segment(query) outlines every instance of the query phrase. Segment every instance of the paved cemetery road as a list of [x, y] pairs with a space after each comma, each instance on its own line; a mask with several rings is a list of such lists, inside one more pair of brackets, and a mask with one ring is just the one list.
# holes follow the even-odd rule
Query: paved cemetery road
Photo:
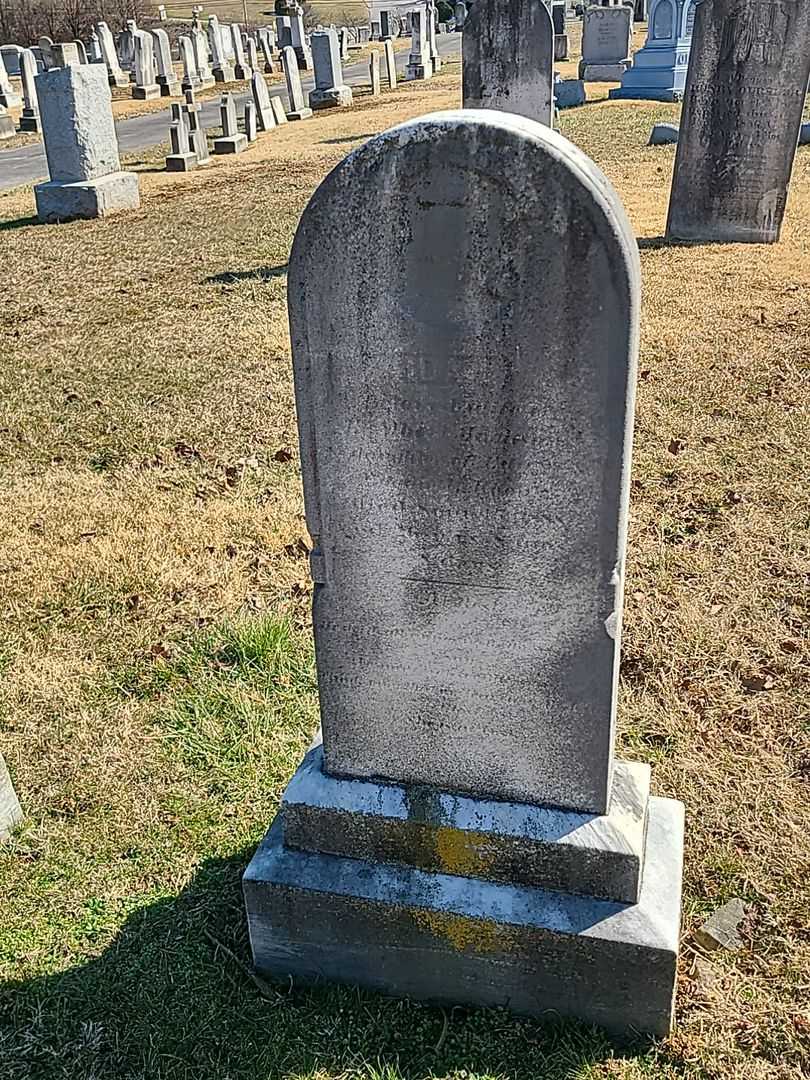
[[[42, 144], [38, 142], [6, 151], [0, 150], [0, 191], [47, 178], [47, 165]], [[168, 109], [116, 122], [119, 145], [122, 153], [131, 153], [168, 140], [169, 113]], [[438, 36], [437, 42], [440, 54], [449, 58], [459, 58], [461, 35], [447, 34]], [[368, 81], [368, 61], [346, 64], [343, 75], [348, 83], [362, 84]], [[219, 111], [218, 98], [203, 103], [202, 122], [205, 127], [211, 128], [219, 125]], [[395, 53], [398, 71], [403, 72], [407, 63], [408, 50]], [[269, 87], [271, 96], [286, 94], [283, 84]], [[304, 76], [302, 82], [305, 92], [313, 87], [312, 76]], [[247, 94], [238, 95], [238, 101], [243, 101]]]

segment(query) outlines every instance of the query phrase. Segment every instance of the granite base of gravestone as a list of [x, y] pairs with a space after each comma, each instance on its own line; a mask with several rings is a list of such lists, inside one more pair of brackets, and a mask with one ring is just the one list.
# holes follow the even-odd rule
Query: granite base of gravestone
[[174, 104], [171, 109], [172, 121], [170, 125], [170, 135], [171, 153], [166, 157], [165, 164], [166, 170], [170, 172], [186, 172], [196, 167], [197, 163], [196, 155], [190, 145], [189, 132], [187, 125], [187, 119], [179, 104]]
[[431, 114], [379, 135], [351, 154], [322, 182], [301, 218], [289, 262], [290, 323], [307, 525], [312, 538], [313, 621], [323, 739], [305, 758], [285, 792], [279, 814], [246, 871], [243, 882], [254, 965], [260, 974], [303, 983], [331, 980], [444, 1004], [503, 1007], [535, 1017], [570, 1016], [613, 1029], [665, 1035], [671, 1026], [679, 933], [683, 830], [682, 804], [650, 796], [650, 767], [613, 759], [640, 297], [640, 271], [635, 237], [610, 182], [583, 153], [545, 125], [494, 109]]
[[810, 75], [810, 0], [800, 0], [784, 5], [756, 3], [752, 0], [701, 0], [697, 7], [671, 190], [666, 235], [672, 239], [718, 243], [774, 243], [779, 239]]
[[140, 204], [137, 174], [121, 170], [106, 67], [100, 65], [68, 66], [40, 73], [35, 80], [46, 154], [51, 180], [33, 187], [39, 220], [43, 222], [61, 222], [79, 218], [99, 218], [121, 210], [137, 208]]
[[688, 68], [696, 0], [653, 0], [646, 39], [642, 48], [633, 56], [632, 63], [621, 77], [621, 87], [611, 89], [608, 96], [612, 99], [632, 99], [676, 102], [682, 100]]

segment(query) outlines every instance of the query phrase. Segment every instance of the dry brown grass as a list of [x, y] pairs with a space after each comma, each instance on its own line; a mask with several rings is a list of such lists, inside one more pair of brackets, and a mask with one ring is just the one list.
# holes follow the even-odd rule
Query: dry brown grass
[[[249, 851], [266, 825], [314, 716], [311, 692], [290, 723], [262, 723], [253, 713], [238, 768], [222, 777], [216, 715], [206, 713], [204, 731], [218, 749], [198, 764], [197, 729], [168, 731], [161, 710], [178, 690], [171, 674], [188, 641], [246, 612], [257, 620], [284, 611], [301, 627], [307, 618], [299, 488], [286, 323], [284, 269], [299, 214], [323, 174], [362, 139], [408, 117], [458, 104], [458, 65], [447, 65], [441, 78], [275, 131], [242, 156], [181, 177], [162, 173], [157, 154], [140, 155], [142, 210], [106, 221], [45, 228], [24, 223], [34, 209], [30, 190], [0, 196], [6, 274], [1, 302], [0, 440], [4, 679], [0, 691], [4, 751], [29, 820], [22, 837], [0, 860], [8, 903], [0, 936], [0, 972], [29, 983], [13, 1016], [19, 1028], [31, 993], [46, 1003], [75, 985], [47, 980], [96, 956], [131, 956], [112, 941], [132, 912], [185, 888], [206, 857]], [[441, 1014], [350, 996], [264, 1005], [188, 931], [200, 966], [188, 999], [176, 989], [191, 961], [171, 973], [169, 998], [143, 1013], [158, 1032], [148, 1036], [127, 998], [134, 1035], [123, 1041], [126, 1072], [106, 1045], [68, 1059], [9, 1076], [90, 1076], [90, 1057], [110, 1075], [418, 1078], [430, 1076], [798, 1080], [810, 1070], [808, 995], [808, 658], [807, 361], [810, 332], [810, 155], [799, 151], [782, 241], [776, 246], [667, 246], [661, 242], [674, 150], [644, 146], [652, 122], [677, 115], [674, 105], [598, 101], [562, 117], [563, 131], [601, 164], [620, 193], [642, 244], [643, 320], [621, 696], [621, 754], [652, 761], [654, 790], [683, 799], [687, 809], [684, 932], [676, 1033], [651, 1049], [624, 1056], [595, 1035], [555, 1034], [504, 1019], [454, 1017], [440, 1053]], [[749, 904], [744, 949], [696, 967], [693, 931], [704, 915], [733, 895]], [[218, 1052], [210, 1048], [209, 1030], [184, 1015], [219, 982], [229, 989]], [[217, 932], [244, 954], [237, 896]], [[176, 1046], [157, 1021], [167, 1007], [190, 1041]], [[41, 1019], [24, 1020], [29, 1049], [53, 1033]], [[165, 668], [166, 697], [122, 689], [150, 684]], [[76, 1017], [95, 1019], [86, 996], [77, 998]], [[189, 1046], [206, 1045], [204, 1062]]]

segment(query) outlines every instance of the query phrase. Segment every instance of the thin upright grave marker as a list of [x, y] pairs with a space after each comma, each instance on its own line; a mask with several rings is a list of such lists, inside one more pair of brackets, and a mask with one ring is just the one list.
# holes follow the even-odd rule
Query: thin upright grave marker
[[305, 105], [296, 52], [292, 46], [285, 46], [281, 52], [290, 107], [286, 118], [292, 121], [307, 118], [313, 115], [313, 109]]
[[673, 238], [698, 241], [773, 243], [779, 239], [810, 72], [810, 0], [786, 0], [782, 3], [762, 3], [751, 0], [703, 0], [697, 5], [668, 215], [667, 235]]
[[384, 133], [354, 152], [323, 181], [301, 218], [290, 259], [288, 296], [306, 515], [312, 540], [313, 613], [323, 744], [311, 750], [285, 792], [282, 811], [244, 875], [253, 961], [260, 972], [306, 980], [326, 978], [441, 1002], [501, 1006], [540, 1017], [550, 1010], [610, 1027], [666, 1033], [671, 1023], [679, 928], [683, 817], [680, 803], [649, 797], [650, 767], [613, 759], [641, 274], [636, 243], [620, 202], [608, 181], [584, 154], [549, 128], [513, 114], [482, 110], [432, 114]]
[[465, 21], [462, 42], [462, 100], [465, 108], [486, 108], [515, 113], [551, 126], [554, 112], [553, 73], [554, 31], [550, 10], [542, 0], [477, 0]]

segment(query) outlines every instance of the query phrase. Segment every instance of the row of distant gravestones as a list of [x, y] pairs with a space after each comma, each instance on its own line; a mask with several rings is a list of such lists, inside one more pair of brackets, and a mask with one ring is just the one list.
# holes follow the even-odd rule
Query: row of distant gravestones
[[[314, 110], [351, 105], [353, 101], [352, 89], [344, 81], [341, 62], [341, 53], [337, 31], [332, 29], [312, 33], [307, 41], [314, 70], [315, 85], [305, 105], [300, 78], [301, 64], [293, 46], [285, 46], [281, 51], [281, 59], [286, 81], [290, 109], [285, 110], [279, 95], [271, 95], [261, 71], [254, 70], [250, 76], [251, 96], [244, 104], [243, 131], [238, 128], [236, 101], [230, 92], [223, 95], [220, 106], [222, 133], [213, 143], [214, 154], [240, 154], [263, 133], [268, 132], [290, 120], [302, 120], [312, 115]], [[187, 171], [210, 160], [206, 136], [199, 122], [199, 107], [196, 103], [193, 90], [186, 89], [184, 105], [172, 105], [170, 132], [171, 151], [166, 160], [167, 171]], [[390, 89], [396, 89], [397, 76], [393, 43], [386, 39], [382, 53], [385, 64], [385, 85]], [[379, 96], [382, 88], [380, 51], [374, 50], [369, 59], [370, 92], [373, 97]]]

